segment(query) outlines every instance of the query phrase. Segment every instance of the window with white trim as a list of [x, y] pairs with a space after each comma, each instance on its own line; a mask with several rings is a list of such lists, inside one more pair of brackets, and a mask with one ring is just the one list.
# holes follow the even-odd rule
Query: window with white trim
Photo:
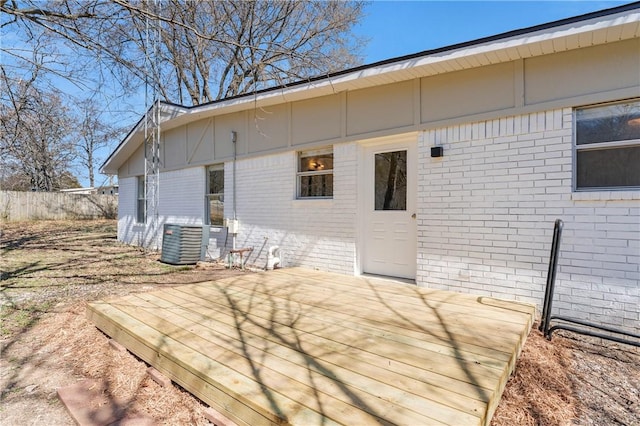
[[136, 222], [142, 224], [146, 223], [146, 193], [145, 176], [138, 176], [137, 178], [136, 200], [137, 198], [136, 207]]
[[219, 164], [207, 167], [207, 176], [206, 189], [207, 193], [205, 197], [205, 220], [207, 224], [217, 226], [222, 226], [224, 217], [224, 164]]
[[615, 103], [603, 104], [575, 109], [574, 162], [574, 190], [595, 190], [636, 189], [640, 188], [640, 100], [631, 100]]
[[297, 198], [301, 199], [318, 198], [333, 198], [333, 147], [300, 152], [298, 154], [297, 189]]

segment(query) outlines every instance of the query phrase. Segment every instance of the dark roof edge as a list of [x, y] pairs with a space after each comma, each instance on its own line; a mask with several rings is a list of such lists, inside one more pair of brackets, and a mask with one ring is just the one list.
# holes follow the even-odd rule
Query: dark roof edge
[[433, 49], [383, 60], [335, 72], [317, 76], [273, 87], [263, 89], [249, 93], [237, 95], [212, 101], [203, 104], [188, 106], [173, 104], [173, 105], [188, 109], [198, 108], [212, 105], [249, 96], [254, 96], [266, 93], [273, 92], [310, 83], [344, 75], [351, 73], [394, 63], [469, 47], [485, 43], [509, 38], [543, 30], [615, 14], [636, 9], [640, 9], [640, 1], [637, 1], [612, 8], [591, 12], [584, 14], [520, 29], [512, 30], [507, 32]]

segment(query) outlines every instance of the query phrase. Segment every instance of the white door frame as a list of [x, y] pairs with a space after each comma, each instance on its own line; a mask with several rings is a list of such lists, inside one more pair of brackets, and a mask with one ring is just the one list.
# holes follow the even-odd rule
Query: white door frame
[[[369, 161], [368, 154], [373, 149], [379, 148], [387, 151], [407, 149], [408, 154], [407, 210], [411, 209], [410, 214], [415, 213], [417, 208], [417, 180], [418, 132], [403, 134], [359, 141], [358, 148], [358, 180], [357, 184], [358, 202], [357, 215], [358, 219], [357, 240], [356, 273], [361, 275], [367, 273], [364, 268], [366, 252], [366, 223], [363, 219], [367, 217], [367, 204], [369, 200], [372, 182], [368, 173], [367, 161]], [[412, 277], [407, 278], [416, 279], [417, 259], [417, 220], [414, 224], [416, 230], [413, 251], [414, 255], [412, 260], [413, 264]]]

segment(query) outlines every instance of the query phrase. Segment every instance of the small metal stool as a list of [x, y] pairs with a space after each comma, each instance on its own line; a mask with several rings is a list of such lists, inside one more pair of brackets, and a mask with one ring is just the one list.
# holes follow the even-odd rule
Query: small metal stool
[[249, 248], [245, 248], [233, 249], [229, 251], [229, 265], [230, 269], [233, 265], [232, 266], [231, 256], [234, 254], [239, 254], [240, 258], [240, 262], [242, 270], [246, 269], [245, 268], [244, 262], [243, 257], [244, 259], [244, 254], [247, 252], [251, 253], [253, 251], [253, 247], [247, 247]]

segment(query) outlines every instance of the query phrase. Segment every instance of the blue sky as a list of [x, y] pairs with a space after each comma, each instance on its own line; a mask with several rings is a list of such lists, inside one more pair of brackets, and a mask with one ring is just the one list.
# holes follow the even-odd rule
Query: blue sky
[[372, 1], [365, 10], [366, 15], [356, 29], [356, 33], [369, 39], [369, 43], [365, 50], [365, 64], [476, 39], [497, 34], [622, 5], [631, 1], [576, 1]]

